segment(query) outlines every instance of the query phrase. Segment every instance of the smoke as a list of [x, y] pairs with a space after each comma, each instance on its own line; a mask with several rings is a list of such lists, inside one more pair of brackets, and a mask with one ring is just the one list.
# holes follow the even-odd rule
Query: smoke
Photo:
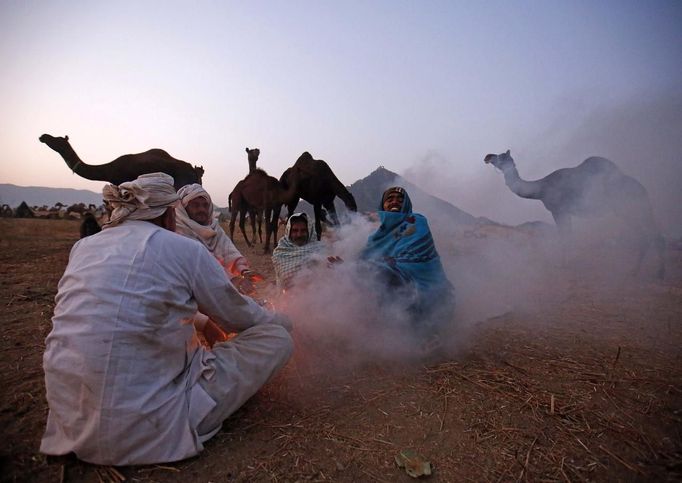
[[558, 169], [576, 166], [590, 156], [601, 156], [611, 160], [627, 175], [635, 178], [646, 188], [656, 217], [664, 234], [670, 238], [682, 237], [682, 90], [656, 93], [643, 92], [625, 101], [586, 106], [582, 99], [591, 97], [580, 94], [560, 100], [548, 109], [549, 114], [537, 124], [540, 128], [510, 142], [506, 139], [502, 145], [493, 133], [490, 138], [490, 144], [470, 149], [469, 153], [429, 151], [404, 172], [404, 177], [418, 186], [427, 187], [429, 192], [476, 216], [483, 216], [502, 223], [515, 224], [536, 220], [553, 223], [551, 216], [539, 201], [523, 199], [515, 195], [505, 186], [502, 174], [482, 161], [486, 153], [499, 153], [510, 149], [522, 178], [528, 180], [540, 179]]
[[637, 179], [646, 189], [658, 222], [663, 232], [670, 238], [678, 238], [682, 236], [682, 134], [682, 91], [676, 92], [664, 92], [654, 95], [645, 95], [626, 104], [606, 105], [590, 111], [580, 123], [567, 133], [565, 139], [557, 138], [557, 133], [552, 137], [568, 159], [579, 160], [590, 155], [600, 155], [614, 161], [624, 173]]
[[[605, 105], [577, 112], [570, 101], [557, 109], [561, 114], [532, 140], [519, 140], [518, 146], [482, 147], [479, 158], [460, 163], [432, 151], [404, 174], [410, 183], [388, 179], [385, 186], [404, 183], [412, 198], [414, 211], [426, 215], [444, 268], [456, 291], [456, 312], [441, 340], [450, 357], [468, 345], [487, 321], [511, 312], [521, 316], [585, 296], [598, 297], [601, 290], [613, 293], [632, 283], [654, 279], [655, 259], [650, 248], [637, 279], [631, 276], [637, 257], [637, 246], [622, 218], [607, 214], [592, 218], [573, 218], [573, 235], [561, 239], [548, 212], [540, 201], [520, 199], [505, 186], [502, 174], [482, 162], [486, 153], [511, 149], [523, 179], [539, 179], [557, 169], [575, 166], [590, 156], [602, 156], [615, 162], [622, 172], [638, 180], [645, 187], [661, 229], [669, 237], [682, 237], [682, 159], [682, 96], [667, 93], [615, 105]], [[297, 322], [297, 338], [324, 357], [314, 359], [318, 371], [352, 367], [379, 360], [410, 362], [419, 356], [418, 343], [410, 331], [399, 303], [392, 307], [382, 302], [397, 297], [359, 270], [357, 260], [377, 222], [358, 215], [351, 215], [347, 224], [327, 233], [329, 254], [343, 257], [344, 263], [332, 267], [319, 266], [300, 274], [313, 282], [307, 288], [287, 293], [288, 311]], [[415, 186], [477, 216], [484, 216], [497, 221], [516, 223], [544, 220], [513, 227], [476, 221], [453, 221], [453, 210], [410, 193]]]
[[295, 287], [286, 293], [286, 310], [296, 322], [297, 339], [305, 346], [303, 352], [314, 352], [324, 356], [314, 364], [316, 369], [326, 371], [339, 367], [350, 368], [370, 361], [383, 360], [394, 361], [412, 357], [415, 353], [405, 315], [398, 310], [399, 303], [393, 309], [390, 305], [382, 304], [382, 300], [392, 296], [387, 287], [378, 284], [361, 269], [359, 256], [367, 241], [368, 236], [377, 228], [377, 224], [361, 215], [349, 216], [349, 223], [341, 226], [325, 237], [328, 243], [327, 254], [341, 257], [344, 262], [332, 264], [321, 263], [301, 270], [294, 279]]
[[[297, 273], [295, 288], [287, 292], [283, 308], [296, 322], [296, 338], [300, 345], [297, 351], [298, 360], [307, 360], [308, 370], [328, 375], [344, 373], [348, 370], [364, 364], [385, 361], [418, 367], [423, 361], [425, 341], [415, 333], [406, 309], [409, 302], [404, 295], [380, 283], [364, 269], [358, 257], [378, 225], [377, 221], [361, 215], [352, 214], [348, 223], [326, 233], [324, 239], [328, 244], [328, 255], [340, 256], [345, 262], [338, 264], [316, 264]], [[545, 287], [545, 300], [566, 297], [566, 283], [554, 283], [548, 295], [546, 288], [550, 277], [547, 268], [559, 262], [552, 259], [553, 245], [543, 237], [492, 225], [484, 229], [472, 225], [456, 226], [439, 223], [431, 228], [444, 269], [456, 292], [456, 308], [454, 316], [443, 324], [439, 339], [441, 357], [455, 357], [469, 342], [481, 322], [512, 311], [532, 310], [539, 296], [533, 297], [534, 288]]]

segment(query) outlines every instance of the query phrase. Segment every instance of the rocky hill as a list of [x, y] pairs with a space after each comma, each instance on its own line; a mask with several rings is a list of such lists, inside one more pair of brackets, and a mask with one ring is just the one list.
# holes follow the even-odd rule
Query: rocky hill
[[484, 224], [495, 223], [485, 218], [476, 217], [460, 209], [448, 202], [431, 195], [422, 189], [406, 180], [399, 175], [390, 171], [382, 166], [380, 166], [368, 176], [353, 183], [349, 188], [355, 198], [359, 212], [369, 212], [378, 210], [381, 195], [386, 188], [393, 186], [401, 186], [406, 189], [411, 199], [415, 212], [421, 213], [428, 217], [430, 223], [441, 223], [465, 225]]

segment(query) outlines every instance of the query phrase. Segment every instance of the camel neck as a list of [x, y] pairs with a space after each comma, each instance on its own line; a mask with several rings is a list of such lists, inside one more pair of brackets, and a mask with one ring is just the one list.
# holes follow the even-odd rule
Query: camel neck
[[527, 181], [520, 178], [518, 171], [515, 165], [512, 164], [502, 169], [504, 176], [506, 185], [510, 188], [510, 190], [520, 197], [532, 199], [540, 199], [541, 188], [538, 181]]
[[68, 167], [75, 173], [84, 178], [92, 180], [101, 180], [105, 181], [107, 180], [102, 178], [102, 173], [96, 169], [97, 167], [89, 165], [83, 162], [69, 143], [67, 145], [58, 151], [65, 161]]

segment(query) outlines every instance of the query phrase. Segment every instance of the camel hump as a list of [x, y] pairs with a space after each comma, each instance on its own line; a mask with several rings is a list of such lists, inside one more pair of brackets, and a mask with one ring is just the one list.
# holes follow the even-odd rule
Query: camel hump
[[246, 179], [252, 176], [263, 177], [269, 177], [268, 173], [264, 170], [260, 168], [257, 168], [251, 172], [247, 175], [245, 179]]
[[620, 171], [616, 165], [611, 161], [605, 158], [601, 157], [590, 157], [581, 163], [578, 167], [591, 175], [604, 174], [611, 174], [620, 173]]
[[162, 149], [158, 148], [153, 148], [141, 154], [146, 154], [163, 158], [174, 159], [168, 152]]

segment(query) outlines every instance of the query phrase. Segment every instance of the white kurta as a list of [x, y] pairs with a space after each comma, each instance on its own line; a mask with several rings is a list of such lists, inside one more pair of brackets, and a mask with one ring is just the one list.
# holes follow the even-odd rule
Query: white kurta
[[281, 319], [240, 294], [228, 280], [222, 268], [202, 244], [144, 221], [128, 221], [81, 240], [74, 245], [65, 273], [59, 283], [52, 330], [47, 339], [44, 360], [47, 397], [50, 409], [46, 431], [40, 448], [43, 453], [58, 455], [74, 451], [83, 460], [100, 464], [140, 464], [179, 460], [195, 455], [203, 449], [202, 442], [216, 432], [199, 437], [196, 427], [216, 404], [197, 381], [214, 370], [212, 353], [192, 344], [194, 329], [187, 321], [198, 309], [228, 330], [240, 331], [259, 324], [279, 323]]

